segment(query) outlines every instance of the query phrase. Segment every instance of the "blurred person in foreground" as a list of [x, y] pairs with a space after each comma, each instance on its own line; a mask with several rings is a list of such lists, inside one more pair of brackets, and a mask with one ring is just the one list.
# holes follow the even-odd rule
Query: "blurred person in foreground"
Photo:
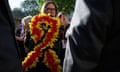
[[68, 30], [66, 35], [68, 40], [67, 42], [66, 53], [64, 61], [63, 72], [120, 72], [120, 57], [119, 59], [120, 51], [120, 3], [116, 0], [76, 0], [76, 4], [74, 14], [72, 19], [70, 28]]
[[23, 72], [21, 65], [20, 58], [20, 54], [18, 53], [20, 53], [17, 47], [15, 36], [15, 32], [14, 32], [15, 30], [14, 23], [11, 12], [8, 2], [8, 0], [0, 0], [0, 34], [1, 32], [0, 37], [0, 72]]

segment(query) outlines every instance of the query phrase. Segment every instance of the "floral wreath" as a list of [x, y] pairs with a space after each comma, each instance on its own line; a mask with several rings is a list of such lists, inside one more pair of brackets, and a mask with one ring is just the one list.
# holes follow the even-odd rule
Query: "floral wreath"
[[33, 40], [35, 44], [35, 46], [33, 50], [34, 51], [30, 51], [27, 56], [27, 58], [26, 56], [23, 62], [22, 60], [22, 66], [25, 71], [29, 71], [27, 70], [30, 69], [34, 67], [36, 67], [37, 63], [38, 61], [39, 63], [39, 57], [42, 57], [43, 51], [44, 50], [47, 48], [49, 48], [46, 52], [45, 50], [44, 58], [42, 62], [45, 63], [46, 66], [51, 69], [51, 72], [60, 72], [62, 68], [60, 65], [60, 60], [56, 54], [57, 53], [53, 50], [52, 49], [54, 46], [54, 42], [57, 41], [57, 37], [59, 32], [60, 23], [58, 19], [54, 17], [52, 17], [49, 15], [44, 14], [41, 14], [37, 15], [33, 16], [33, 17], [30, 23], [30, 31], [31, 37]]

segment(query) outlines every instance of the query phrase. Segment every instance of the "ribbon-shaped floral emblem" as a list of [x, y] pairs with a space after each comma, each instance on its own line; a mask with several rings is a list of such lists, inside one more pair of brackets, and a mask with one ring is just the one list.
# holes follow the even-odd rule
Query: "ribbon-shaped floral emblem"
[[46, 49], [47, 48], [48, 48], [44, 55], [43, 64], [44, 62], [46, 66], [51, 69], [51, 72], [59, 72], [61, 71], [60, 60], [56, 54], [57, 53], [53, 50], [51, 49], [54, 48], [54, 42], [57, 41], [57, 37], [59, 32], [60, 23], [58, 19], [59, 18], [52, 17], [48, 15], [44, 14], [38, 14], [40, 15], [33, 16], [33, 17], [30, 23], [30, 31], [31, 37], [33, 40], [35, 44], [34, 50], [29, 52], [27, 56], [22, 63], [23, 68], [26, 72], [29, 68], [30, 69], [34, 67], [36, 67], [37, 62], [39, 62], [39, 57], [42, 57], [43, 52], [42, 51]]

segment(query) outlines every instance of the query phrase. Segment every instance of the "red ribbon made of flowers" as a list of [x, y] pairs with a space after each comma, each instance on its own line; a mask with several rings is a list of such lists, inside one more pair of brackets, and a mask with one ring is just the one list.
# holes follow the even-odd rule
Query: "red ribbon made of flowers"
[[[53, 48], [54, 44], [53, 41], [54, 43], [57, 39], [57, 38], [59, 31], [60, 23], [58, 19], [54, 17], [50, 17], [49, 15], [44, 14], [41, 14], [34, 16], [31, 21], [30, 24], [30, 30], [31, 36], [34, 42], [37, 43], [40, 39], [41, 41], [42, 36], [46, 33], [42, 30], [44, 29], [39, 26], [44, 23], [45, 25], [46, 23], [46, 29], [49, 25], [50, 27], [48, 30], [48, 31], [43, 39], [43, 41], [35, 46], [33, 51], [30, 51], [27, 56], [27, 58], [26, 56], [23, 62], [22, 60], [22, 66], [25, 71], [26, 71], [30, 68], [36, 67], [37, 62], [39, 62], [38, 59], [38, 58], [42, 56], [42, 51], [49, 46], [51, 48]], [[57, 72], [55, 71], [60, 72], [61, 70], [60, 61], [57, 56], [56, 53], [50, 50], [48, 51], [47, 52], [47, 56], [46, 54], [44, 61], [42, 62], [46, 63], [47, 67], [49, 67], [50, 68], [52, 72]], [[49, 57], [53, 57], [52, 59], [56, 62], [50, 63], [52, 62], [48, 60], [48, 53], [52, 53], [49, 55]], [[54, 65], [55, 67], [52, 66]]]

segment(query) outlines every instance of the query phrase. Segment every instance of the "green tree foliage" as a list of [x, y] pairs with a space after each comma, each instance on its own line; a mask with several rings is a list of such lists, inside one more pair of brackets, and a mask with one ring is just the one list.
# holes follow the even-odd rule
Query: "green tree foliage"
[[39, 12], [39, 8], [38, 3], [34, 0], [25, 0], [22, 4], [22, 9], [26, 16], [27, 15], [33, 15], [31, 16], [38, 14]]
[[14, 17], [17, 18], [15, 17], [20, 18], [24, 17], [24, 12], [20, 9], [22, 8], [14, 8], [14, 10], [12, 12]]
[[39, 11], [41, 11], [41, 8], [44, 2], [48, 0], [36, 0], [37, 4], [38, 2], [39, 7]]
[[74, 4], [75, 0], [52, 0], [55, 1], [58, 6], [58, 11], [63, 11], [69, 14], [74, 10]]

